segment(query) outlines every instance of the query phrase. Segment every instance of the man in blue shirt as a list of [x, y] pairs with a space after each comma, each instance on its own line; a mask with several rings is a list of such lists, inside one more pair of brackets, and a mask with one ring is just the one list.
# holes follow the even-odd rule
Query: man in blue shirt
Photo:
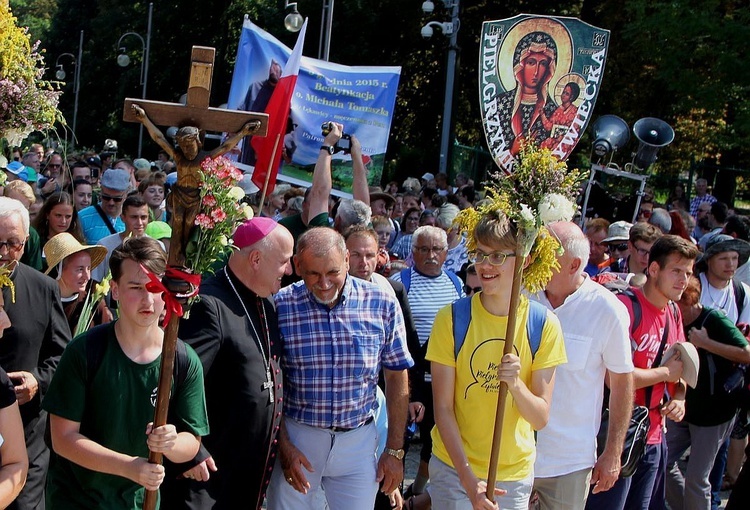
[[[396, 298], [373, 284], [348, 275], [349, 257], [343, 237], [329, 227], [315, 227], [300, 236], [294, 261], [303, 281], [284, 288], [275, 297], [284, 347], [282, 362], [285, 382], [284, 418], [279, 437], [279, 456], [268, 491], [268, 510], [308, 508], [323, 487], [330, 510], [373, 508], [379, 482], [384, 493], [391, 493], [403, 479], [403, 436], [408, 410], [408, 386], [407, 369], [414, 364], [407, 349], [403, 316]], [[384, 453], [376, 459], [377, 433], [373, 419], [376, 406], [376, 387], [381, 366], [385, 376], [388, 423], [388, 436]]]
[[105, 237], [125, 230], [125, 225], [121, 217], [123, 201], [126, 197], [130, 184], [129, 172], [121, 169], [108, 169], [101, 178], [100, 203], [82, 209], [78, 214], [80, 224], [87, 244], [91, 245], [98, 244], [99, 240]]

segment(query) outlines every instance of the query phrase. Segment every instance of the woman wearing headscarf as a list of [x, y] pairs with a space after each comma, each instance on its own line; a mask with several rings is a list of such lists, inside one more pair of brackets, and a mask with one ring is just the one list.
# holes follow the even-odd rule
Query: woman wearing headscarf
[[[87, 330], [93, 325], [102, 324], [110, 321], [114, 318], [101, 299], [96, 303], [90, 303], [89, 295], [94, 292], [92, 288], [91, 271], [105, 260], [107, 249], [103, 246], [98, 245], [88, 246], [82, 244], [66, 231], [55, 236], [46, 243], [43, 250], [49, 265], [46, 273], [55, 278], [58, 284], [63, 307], [71, 332], [75, 335]], [[85, 311], [87, 306], [92, 312]]]

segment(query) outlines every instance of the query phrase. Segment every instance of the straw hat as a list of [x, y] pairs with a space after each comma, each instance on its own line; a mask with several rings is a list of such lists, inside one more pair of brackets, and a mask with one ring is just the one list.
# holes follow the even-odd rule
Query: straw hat
[[45, 272], [46, 275], [62, 261], [69, 256], [82, 251], [88, 251], [91, 257], [91, 269], [93, 269], [103, 262], [108, 252], [106, 247], [99, 245], [86, 246], [80, 243], [70, 233], [64, 232], [54, 236], [43, 247], [44, 254], [47, 260], [48, 268]]

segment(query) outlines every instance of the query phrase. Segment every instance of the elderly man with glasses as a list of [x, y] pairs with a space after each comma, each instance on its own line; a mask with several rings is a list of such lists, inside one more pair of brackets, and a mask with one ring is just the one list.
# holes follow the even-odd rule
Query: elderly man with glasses
[[109, 169], [103, 175], [101, 179], [100, 203], [82, 209], [79, 213], [79, 220], [87, 245], [98, 244], [99, 240], [106, 236], [125, 231], [125, 225], [121, 217], [123, 201], [126, 197], [130, 184], [130, 176], [126, 170], [118, 169]]
[[15, 291], [6, 286], [2, 290], [6, 311], [12, 324], [4, 333], [0, 346], [0, 366], [8, 372], [8, 376], [13, 383], [23, 422], [26, 446], [29, 459], [29, 468], [25, 486], [16, 500], [9, 508], [35, 509], [44, 508], [44, 489], [49, 457], [49, 450], [45, 443], [46, 412], [41, 409], [41, 401], [55, 372], [60, 357], [70, 338], [70, 330], [62, 308], [58, 286], [54, 280], [20, 261], [24, 253], [24, 244], [29, 235], [29, 213], [20, 201], [7, 197], [0, 197], [0, 265], [10, 270], [10, 280], [14, 283]]

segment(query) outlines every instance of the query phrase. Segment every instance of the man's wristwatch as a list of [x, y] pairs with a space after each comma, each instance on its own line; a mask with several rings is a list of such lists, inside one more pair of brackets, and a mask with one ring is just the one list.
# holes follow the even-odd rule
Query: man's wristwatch
[[335, 151], [334, 147], [332, 146], [326, 145], [322, 145], [320, 148], [320, 150], [322, 150], [326, 151], [331, 155], [333, 155]]
[[397, 449], [385, 448], [383, 453], [386, 453], [398, 459], [399, 460], [403, 460], [405, 453], [403, 449]]

